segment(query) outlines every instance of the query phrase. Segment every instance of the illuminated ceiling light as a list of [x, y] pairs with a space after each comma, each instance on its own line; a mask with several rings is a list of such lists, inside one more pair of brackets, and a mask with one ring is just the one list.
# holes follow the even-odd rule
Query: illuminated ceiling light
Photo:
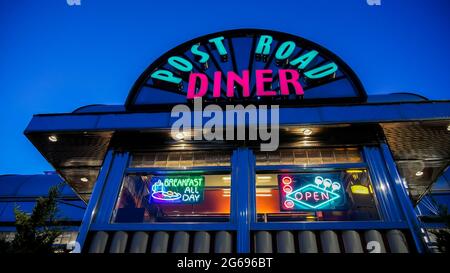
[[183, 132], [178, 132], [177, 134], [176, 132], [175, 138], [178, 140], [183, 140], [186, 136], [187, 135]]
[[450, 123], [447, 127], [447, 131], [450, 131]]
[[269, 180], [273, 177], [267, 176], [257, 176], [257, 179], [260, 180]]
[[56, 135], [52, 135], [48, 137], [49, 141], [52, 142], [57, 142], [58, 140], [57, 136]]
[[303, 135], [308, 136], [312, 134], [312, 130], [307, 128], [308, 129], [305, 129], [302, 131]]
[[422, 171], [417, 171], [415, 175], [419, 177], [423, 175], [425, 173]]
[[271, 193], [272, 189], [268, 188], [257, 188], [256, 191], [257, 195], [259, 193]]
[[230, 181], [231, 179], [231, 177], [229, 176], [224, 176], [223, 175], [222, 180], [226, 181]]
[[351, 188], [351, 192], [354, 194], [369, 195], [370, 193], [369, 188], [365, 186], [361, 185], [352, 185]]
[[347, 173], [361, 173], [364, 171], [362, 170], [346, 170]]
[[86, 177], [82, 177], [81, 176], [80, 181], [85, 183], [89, 181], [90, 180]]

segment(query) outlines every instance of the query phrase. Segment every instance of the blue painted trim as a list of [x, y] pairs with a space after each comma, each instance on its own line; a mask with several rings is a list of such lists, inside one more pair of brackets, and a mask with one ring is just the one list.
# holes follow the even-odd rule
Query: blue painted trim
[[116, 152], [115, 154], [113, 163], [106, 184], [105, 190], [100, 203], [98, 211], [98, 214], [94, 220], [95, 223], [106, 224], [110, 222], [111, 215], [119, 194], [126, 168], [127, 168], [129, 159], [129, 152], [119, 153]]
[[412, 204], [405, 188], [401, 177], [396, 167], [395, 162], [393, 158], [390, 150], [387, 144], [384, 143], [380, 145], [383, 157], [385, 162], [391, 179], [397, 198], [399, 198], [401, 207], [404, 213], [417, 249], [419, 253], [424, 253], [424, 246], [421, 237], [420, 225], [415, 212], [414, 208]]
[[[281, 108], [279, 125], [294, 125], [298, 124], [309, 125], [314, 125], [352, 123], [381, 122], [432, 120], [446, 119], [450, 118], [450, 101], [427, 101], [425, 102], [397, 103], [367, 104], [352, 105], [328, 106], [316, 106], [292, 108]], [[36, 132], [88, 131], [135, 130], [155, 128], [170, 128], [171, 119], [169, 110], [168, 112], [150, 113], [122, 112], [78, 114], [74, 113], [64, 114], [42, 115], [35, 115], [25, 130], [25, 134]]]
[[[79, 231], [80, 227], [78, 226], [59, 226], [55, 228], [61, 229], [64, 232], [68, 231], [72, 232], [73, 231]], [[16, 232], [16, 227], [14, 226], [0, 226], [0, 232]]]
[[262, 223], [254, 223], [250, 226], [252, 230], [360, 230], [383, 229], [407, 229], [408, 227], [407, 223], [403, 222], [393, 222], [371, 221], [351, 221], [347, 222], [284, 222]]
[[14, 231], [15, 233], [16, 229], [15, 226], [0, 226], [0, 232], [12, 232]]
[[446, 229], [448, 228], [447, 224], [443, 223], [428, 223], [420, 222], [420, 227], [426, 229]]
[[237, 253], [250, 253], [250, 235], [249, 208], [250, 180], [255, 178], [253, 169], [249, 167], [254, 162], [253, 156], [250, 150], [246, 148], [239, 148], [233, 152], [232, 159], [232, 195], [233, 196], [231, 210], [233, 223], [237, 225]]
[[83, 220], [79, 229], [79, 233], [76, 240], [80, 247], [79, 252], [81, 252], [92, 222], [95, 216], [100, 199], [110, 170], [113, 159], [113, 151], [109, 150], [106, 155], [102, 166], [100, 170], [98, 175], [97, 180], [94, 185], [93, 191], [88, 204], [84, 215]]
[[237, 230], [237, 225], [228, 223], [211, 223], [207, 222], [203, 223], [189, 223], [191, 222], [176, 223], [170, 222], [172, 223], [158, 223], [144, 224], [140, 223], [114, 224], [92, 224], [91, 230], [106, 231], [173, 231], [177, 230], [188, 231], [208, 231]]
[[376, 197], [380, 213], [383, 220], [387, 222], [399, 222], [405, 220], [399, 208], [400, 204], [399, 201], [393, 193], [392, 186], [388, 182], [389, 180], [386, 174], [387, 171], [379, 150], [378, 147], [363, 147], [363, 156], [369, 167], [369, 172]]

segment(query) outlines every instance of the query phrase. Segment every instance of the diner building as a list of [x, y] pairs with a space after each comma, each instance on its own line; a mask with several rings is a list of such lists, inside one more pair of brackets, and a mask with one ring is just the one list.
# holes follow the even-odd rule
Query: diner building
[[[69, 113], [35, 114], [24, 132], [26, 136], [87, 207], [77, 230], [77, 251], [89, 253], [291, 253], [430, 252], [430, 237], [427, 230], [445, 228], [439, 221], [431, 220], [438, 210], [434, 196], [440, 195], [444, 205], [449, 190], [447, 169], [450, 158], [450, 101], [432, 101], [419, 94], [389, 90], [379, 95], [367, 95], [355, 72], [340, 58], [328, 50], [308, 40], [281, 32], [256, 29], [239, 29], [206, 35], [184, 43], [164, 53], [137, 78], [124, 105], [90, 105], [81, 107]], [[269, 128], [278, 132], [278, 145], [273, 149], [264, 149], [262, 145], [268, 139], [226, 138], [206, 139], [202, 136], [208, 126], [208, 116], [202, 116], [199, 123], [174, 133], [172, 128], [182, 114], [173, 115], [174, 106], [178, 106], [191, 122], [196, 114], [211, 110], [194, 108], [197, 100], [202, 101], [202, 107], [214, 106], [224, 110], [223, 118], [228, 114], [227, 105], [254, 106], [260, 115], [263, 104], [270, 109]], [[245, 132], [250, 135], [248, 117], [233, 123], [232, 128], [246, 128]], [[233, 114], [246, 113], [246, 109], [238, 108]], [[440, 190], [433, 185], [439, 180]], [[228, 129], [230, 120], [223, 120]]]

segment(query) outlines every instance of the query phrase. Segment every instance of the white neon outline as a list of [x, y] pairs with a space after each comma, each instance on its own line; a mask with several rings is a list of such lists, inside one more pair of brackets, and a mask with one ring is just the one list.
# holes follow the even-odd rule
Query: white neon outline
[[[286, 176], [285, 175], [282, 179], [282, 183], [285, 185], [288, 185], [292, 183], [292, 177]], [[286, 178], [289, 179], [289, 182], [285, 183], [287, 182], [284, 182], [284, 179]]]
[[[283, 187], [283, 192], [285, 192], [287, 194], [291, 193], [293, 190], [292, 186], [288, 184], [285, 184]], [[287, 188], [291, 189], [288, 191], [285, 189]]]
[[176, 195], [177, 193], [176, 198], [168, 199], [157, 197], [156, 198], [155, 194], [160, 193], [162, 193], [163, 196], [166, 197], [165, 193], [161, 191], [156, 192], [156, 191], [152, 193], [152, 198], [157, 200], [164, 201], [176, 201], [180, 199], [181, 199], [181, 194], [176, 192], [175, 191]]
[[[284, 203], [285, 207], [289, 209], [293, 208], [295, 205], [295, 203], [291, 200], [285, 200]], [[288, 207], [287, 202], [291, 202], [292, 204], [292, 206], [289, 205]]]

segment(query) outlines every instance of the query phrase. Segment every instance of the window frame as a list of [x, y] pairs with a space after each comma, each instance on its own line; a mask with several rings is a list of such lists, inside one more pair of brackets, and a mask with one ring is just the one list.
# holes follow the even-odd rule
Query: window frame
[[[112, 166], [103, 193], [101, 194], [98, 212], [91, 225], [90, 230], [121, 230], [128, 231], [139, 230], [143, 231], [160, 230], [197, 230], [201, 229], [214, 230], [236, 230], [236, 221], [232, 212], [234, 200], [237, 198], [233, 191], [232, 183], [233, 179], [232, 159], [229, 166], [210, 166], [200, 167], [200, 166], [180, 168], [166, 167], [154, 167], [136, 168], [130, 167], [131, 159], [131, 152], [124, 152], [119, 154], [114, 155]], [[128, 175], [145, 174], [152, 175], [177, 174], [200, 173], [207, 174], [215, 174], [226, 173], [232, 176], [230, 183], [231, 194], [230, 201], [230, 216], [229, 221], [223, 222], [210, 222], [206, 221], [198, 222], [156, 222], [148, 223], [144, 222], [140, 223], [114, 223], [111, 221], [115, 205], [118, 200], [124, 177]]]
[[[263, 222], [257, 222], [256, 201], [256, 182], [255, 180], [252, 186], [251, 184], [252, 194], [254, 201], [253, 205], [255, 209], [255, 212], [251, 219], [251, 226], [253, 230], [276, 229], [281, 229], [285, 228], [290, 229], [303, 229], [302, 226], [307, 226], [306, 230], [309, 229], [313, 226], [319, 227], [325, 225], [328, 227], [336, 223], [342, 224], [343, 223], [349, 223], [345, 226], [350, 226], [355, 223], [364, 223], [368, 222], [376, 224], [377, 223], [384, 223], [386, 222], [380, 208], [376, 192], [374, 190], [375, 203], [379, 216], [379, 220], [363, 221], [320, 221], [316, 222], [300, 221], [285, 221]], [[370, 171], [368, 166], [364, 161], [359, 163], [346, 163], [332, 164], [310, 165], [305, 167], [294, 165], [278, 165], [256, 166], [256, 174], [263, 174], [268, 173], [272, 174], [279, 173], [306, 173], [323, 172], [342, 171], [352, 169], [363, 169], [367, 171], [369, 176], [370, 181], [373, 187], [373, 183]]]
[[[276, 165], [266, 166], [256, 166], [255, 156], [250, 148], [238, 148], [233, 150], [230, 163], [231, 175], [230, 223], [163, 223], [113, 224], [109, 222], [126, 171], [142, 171], [142, 169], [129, 170], [128, 165], [130, 153], [110, 149], [106, 155], [98, 177], [80, 229], [77, 241], [82, 249], [89, 231], [151, 231], [160, 230], [173, 231], [177, 230], [194, 231], [202, 230], [213, 231], [226, 230], [236, 232], [236, 251], [241, 254], [250, 252], [251, 235], [252, 231], [263, 230], [290, 230], [294, 231], [305, 230], [362, 230], [375, 229], [379, 230], [394, 229], [407, 229], [411, 230], [417, 249], [421, 249], [420, 237], [416, 229], [420, 227], [412, 204], [408, 203], [409, 199], [387, 144], [381, 142], [379, 145], [365, 146], [359, 147], [364, 162], [359, 163], [332, 165], [308, 166], [308, 170], [313, 170], [328, 168], [332, 170], [338, 167], [364, 168], [368, 170], [376, 198], [379, 204], [380, 221], [319, 222], [260, 223], [256, 221], [256, 173], [261, 170], [265, 170], [277, 168], [277, 171], [305, 169], [297, 166]], [[382, 187], [386, 187], [384, 191], [380, 192]]]

